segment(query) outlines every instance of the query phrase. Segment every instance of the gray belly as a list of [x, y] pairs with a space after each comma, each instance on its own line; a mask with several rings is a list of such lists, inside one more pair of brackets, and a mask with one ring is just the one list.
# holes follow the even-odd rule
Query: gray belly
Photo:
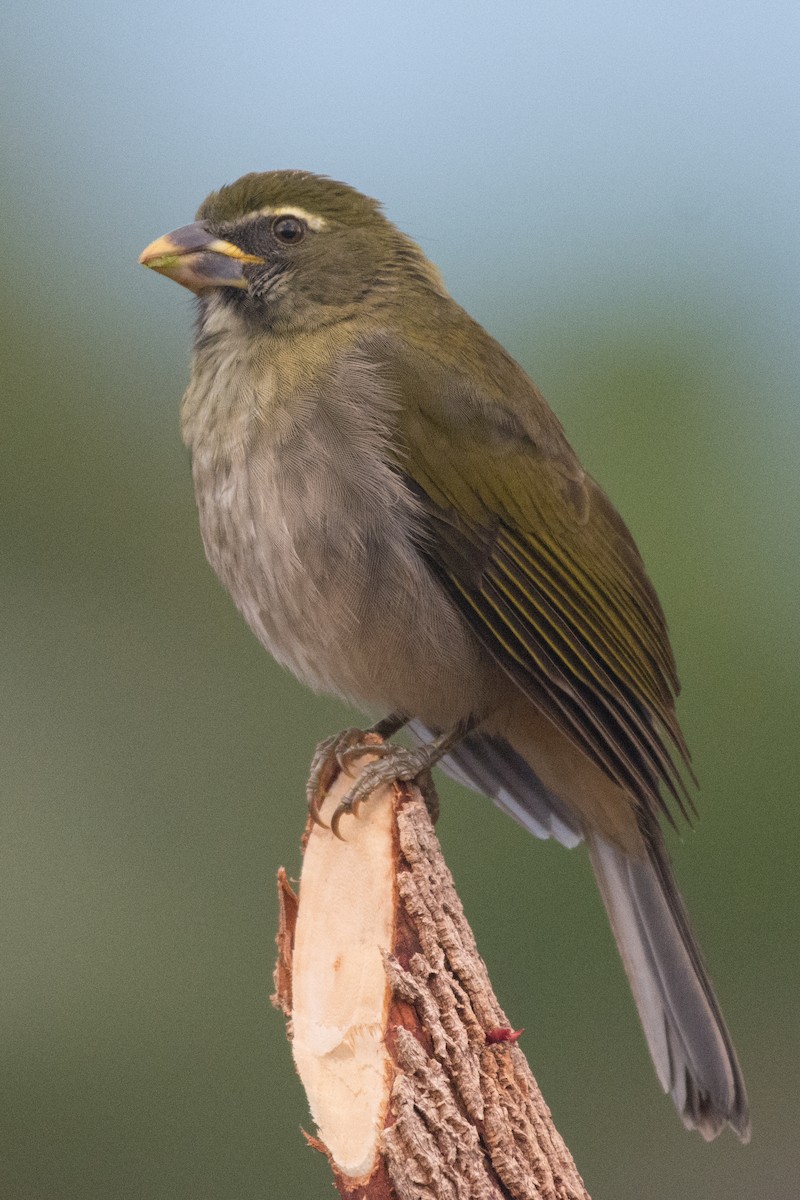
[[498, 673], [419, 556], [411, 537], [416, 517], [413, 501], [395, 474], [372, 462], [368, 468], [376, 477], [366, 479], [364, 471], [324, 471], [324, 454], [291, 466], [265, 451], [255, 455], [251, 447], [246, 459], [221, 466], [195, 454], [193, 470], [206, 555], [254, 632], [274, 657], [308, 685], [371, 709], [404, 711], [436, 727], [448, 727], [469, 714], [487, 712], [494, 708], [501, 684]]

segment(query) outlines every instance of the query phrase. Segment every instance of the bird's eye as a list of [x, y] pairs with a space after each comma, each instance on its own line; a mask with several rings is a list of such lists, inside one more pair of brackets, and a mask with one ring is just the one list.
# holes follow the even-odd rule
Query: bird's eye
[[306, 227], [303, 221], [294, 216], [284, 215], [276, 218], [272, 228], [274, 236], [280, 241], [286, 244], [296, 244], [302, 239], [306, 231]]

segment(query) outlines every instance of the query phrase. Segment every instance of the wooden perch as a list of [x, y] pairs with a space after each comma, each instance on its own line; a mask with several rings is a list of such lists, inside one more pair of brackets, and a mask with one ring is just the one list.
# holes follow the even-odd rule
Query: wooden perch
[[[299, 899], [279, 871], [280, 922], [274, 1003], [286, 1013], [296, 1067], [305, 1088], [318, 1135], [308, 1141], [327, 1155], [340, 1196], [361, 1200], [589, 1200], [585, 1187], [493, 992], [419, 790], [409, 784], [377, 789], [356, 817], [342, 820], [343, 842], [318, 825], [307, 826]], [[353, 780], [340, 776], [329, 790], [321, 811], [326, 822]]]

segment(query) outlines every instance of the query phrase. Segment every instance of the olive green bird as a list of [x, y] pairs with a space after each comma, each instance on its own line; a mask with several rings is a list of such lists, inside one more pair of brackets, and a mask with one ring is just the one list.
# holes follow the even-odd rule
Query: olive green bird
[[[486, 795], [534, 834], [572, 846], [585, 840], [659, 1077], [686, 1124], [710, 1140], [728, 1123], [744, 1142], [749, 1136], [748, 1102], [737, 1058], [670, 867], [658, 819], [690, 804], [683, 781], [689, 759], [673, 707], [679, 686], [661, 607], [628, 529], [596, 482], [584, 471], [554, 414], [524, 371], [447, 293], [440, 275], [415, 244], [388, 221], [375, 201], [338, 182], [298, 170], [247, 175], [208, 197], [193, 222], [151, 244], [140, 261], [196, 292], [198, 308], [191, 377], [181, 408], [206, 554], [246, 620], [269, 651], [308, 685], [388, 717], [376, 727], [387, 736], [409, 724], [417, 749], [391, 745], [353, 787], [334, 825], [382, 779], [413, 778], [438, 760], [446, 773]], [[309, 790], [314, 810], [316, 781], [359, 740], [349, 731], [321, 746]]]

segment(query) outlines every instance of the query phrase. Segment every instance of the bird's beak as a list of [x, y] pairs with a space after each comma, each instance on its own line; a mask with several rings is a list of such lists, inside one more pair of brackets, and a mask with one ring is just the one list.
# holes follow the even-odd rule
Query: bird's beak
[[214, 237], [203, 222], [196, 222], [180, 228], [152, 242], [140, 255], [139, 263], [171, 278], [194, 292], [199, 292], [207, 288], [224, 286], [244, 288], [248, 286], [242, 270], [244, 263], [264, 263], [262, 258], [246, 253], [231, 243]]

